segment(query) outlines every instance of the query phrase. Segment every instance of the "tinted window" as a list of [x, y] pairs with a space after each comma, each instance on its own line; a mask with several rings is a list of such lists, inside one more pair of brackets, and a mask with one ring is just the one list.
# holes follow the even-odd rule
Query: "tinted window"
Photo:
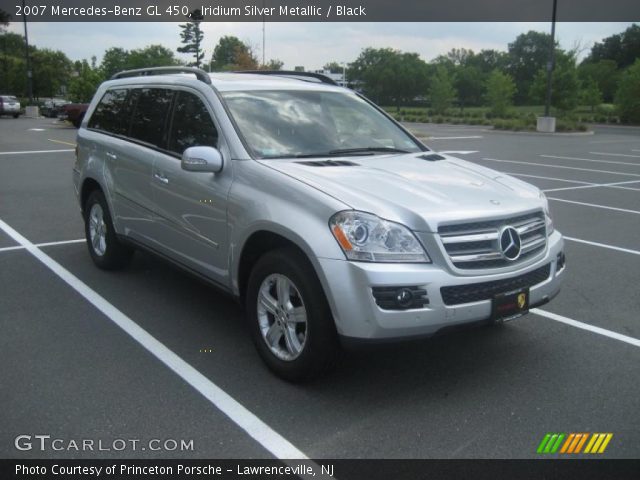
[[146, 88], [138, 90], [137, 100], [132, 120], [130, 132], [130, 137], [158, 147], [164, 147], [164, 126], [171, 103], [173, 91], [165, 89]]
[[89, 122], [88, 127], [91, 128], [105, 131], [111, 133], [124, 135], [127, 133], [128, 117], [125, 112], [125, 108], [128, 90], [124, 89], [106, 91], [96, 108]]
[[185, 149], [194, 146], [217, 146], [218, 134], [210, 115], [203, 102], [196, 95], [185, 92], [179, 92], [176, 101], [172, 126], [168, 149], [181, 155]]

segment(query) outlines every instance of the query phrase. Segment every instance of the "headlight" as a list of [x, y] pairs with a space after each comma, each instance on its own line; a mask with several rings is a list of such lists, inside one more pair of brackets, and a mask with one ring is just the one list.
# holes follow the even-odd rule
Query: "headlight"
[[352, 211], [345, 211], [335, 214], [330, 220], [329, 225], [334, 236], [348, 259], [356, 261], [377, 262], [430, 263], [431, 260], [412, 232], [406, 227], [400, 224], [384, 220], [374, 215], [362, 212]]
[[545, 215], [546, 227], [547, 234], [548, 236], [552, 234], [554, 230], [554, 226], [553, 221], [551, 217], [548, 200], [544, 192], [540, 192], [540, 198], [543, 202], [543, 206]]

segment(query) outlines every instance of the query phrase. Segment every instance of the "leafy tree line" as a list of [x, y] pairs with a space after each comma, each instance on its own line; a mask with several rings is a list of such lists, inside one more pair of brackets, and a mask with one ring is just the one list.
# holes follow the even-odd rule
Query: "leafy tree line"
[[[33, 95], [36, 100], [61, 95], [77, 102], [89, 102], [100, 83], [120, 71], [141, 68], [172, 65], [184, 65], [171, 50], [161, 45], [151, 45], [141, 48], [128, 50], [118, 47], [111, 47], [104, 52], [101, 62], [98, 64], [95, 57], [90, 60], [72, 61], [62, 52], [29, 45], [33, 77]], [[0, 92], [26, 97], [27, 83], [25, 57], [25, 43], [23, 35], [7, 32], [0, 32]], [[210, 70], [242, 70], [263, 68], [272, 69], [280, 69], [283, 63], [278, 60], [270, 60], [267, 65], [259, 65], [251, 47], [235, 37], [227, 36], [221, 38], [215, 47], [210, 62], [200, 66]], [[197, 58], [202, 61], [204, 53], [198, 49]], [[196, 65], [197, 60], [191, 64]]]
[[[355, 61], [348, 66], [348, 81], [376, 102], [397, 107], [419, 103], [428, 105], [436, 114], [441, 114], [453, 107], [463, 109], [474, 106], [489, 106], [494, 116], [501, 116], [513, 105], [538, 105], [544, 103], [546, 97], [547, 65], [550, 57], [551, 39], [549, 34], [533, 31], [529, 31], [518, 36], [508, 47], [507, 51], [487, 50], [476, 52], [465, 49], [454, 49], [428, 63], [419, 58], [418, 54], [402, 52], [388, 48], [365, 48]], [[602, 103], [615, 103], [622, 121], [640, 123], [640, 83], [638, 77], [640, 70], [640, 26], [634, 24], [623, 32], [607, 38], [593, 46], [589, 55], [581, 62], [577, 62], [577, 51], [565, 51], [555, 44], [555, 63], [552, 78], [552, 93], [551, 104], [562, 114], [571, 112], [579, 105], [589, 106], [593, 110]]]

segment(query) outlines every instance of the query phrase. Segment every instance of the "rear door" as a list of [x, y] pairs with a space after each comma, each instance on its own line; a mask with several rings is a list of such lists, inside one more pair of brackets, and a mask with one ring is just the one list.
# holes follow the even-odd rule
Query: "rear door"
[[100, 142], [95, 142], [100, 150], [99, 155], [104, 159], [105, 171], [117, 230], [132, 238], [147, 244], [151, 242], [155, 234], [153, 222], [153, 194], [151, 186], [153, 164], [160, 148], [164, 145], [167, 120], [174, 92], [168, 89], [156, 88], [121, 88], [107, 91], [89, 122], [88, 128], [106, 133]]
[[225, 157], [223, 169], [220, 173], [188, 172], [181, 169], [181, 156], [185, 149], [192, 146], [210, 146], [219, 148], [224, 140], [219, 137], [219, 129], [206, 99], [196, 91], [180, 91], [176, 93], [167, 141], [166, 154], [157, 156], [153, 169], [153, 187], [156, 211], [161, 232], [158, 239], [164, 252], [177, 259], [191, 268], [224, 285], [228, 285], [228, 266], [227, 261], [228, 239], [226, 211], [227, 196], [232, 182], [231, 160]]

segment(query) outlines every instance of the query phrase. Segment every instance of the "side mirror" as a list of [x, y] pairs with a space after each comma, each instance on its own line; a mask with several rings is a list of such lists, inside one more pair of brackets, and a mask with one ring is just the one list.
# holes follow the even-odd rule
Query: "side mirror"
[[187, 148], [183, 153], [181, 161], [181, 168], [186, 171], [197, 172], [204, 172], [217, 173], [221, 171], [223, 167], [223, 159], [220, 151], [215, 148], [207, 146], [197, 146]]

